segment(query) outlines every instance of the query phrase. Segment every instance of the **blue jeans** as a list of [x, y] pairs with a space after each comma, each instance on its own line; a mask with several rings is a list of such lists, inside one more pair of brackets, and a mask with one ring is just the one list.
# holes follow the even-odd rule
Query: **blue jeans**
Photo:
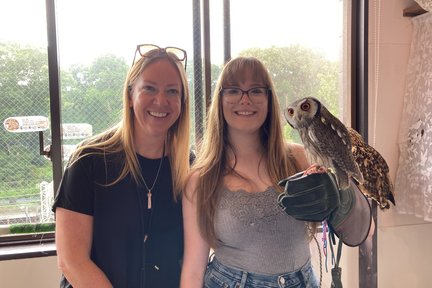
[[279, 275], [268, 275], [253, 273], [251, 273], [226, 266], [222, 264], [215, 258], [213, 258], [212, 262], [209, 263], [205, 274], [204, 287], [207, 288], [316, 288], [319, 286], [309, 261], [302, 267], [298, 270]]

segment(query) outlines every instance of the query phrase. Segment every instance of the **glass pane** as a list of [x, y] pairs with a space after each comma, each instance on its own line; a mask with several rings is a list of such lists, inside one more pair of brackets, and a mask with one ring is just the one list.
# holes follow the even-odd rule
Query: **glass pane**
[[119, 122], [121, 117], [123, 84], [127, 73], [132, 63], [137, 44], [154, 44], [161, 47], [172, 46], [185, 49], [188, 54], [188, 73], [191, 73], [192, 49], [192, 13], [191, 2], [165, 0], [161, 1], [142, 1], [136, 0], [114, 1], [94, 1], [78, 0], [76, 1], [58, 1], [57, 6], [58, 31], [61, 79], [62, 126], [67, 125], [77, 135], [63, 135], [64, 145], [64, 160], [68, 158], [75, 145], [90, 134], [95, 135]]
[[[272, 74], [276, 89], [282, 108], [295, 99], [309, 96], [313, 96], [321, 100], [330, 111], [337, 116], [341, 115], [342, 75], [341, 71], [343, 50], [344, 14], [344, 0], [306, 0], [302, 1], [254, 0], [230, 1], [231, 54], [232, 58], [238, 55], [254, 56], [262, 60]], [[211, 19], [212, 31], [212, 62], [215, 68], [214, 79], [218, 76], [223, 59], [223, 47], [220, 41], [214, 41], [223, 37], [222, 4], [214, 3], [212, 7]], [[301, 143], [298, 134], [287, 124], [285, 128], [285, 134], [288, 139]]]
[[3, 0], [0, 4], [0, 69], [0, 120], [2, 124], [0, 131], [0, 225], [9, 225], [0, 234], [30, 232], [35, 226], [28, 225], [24, 229], [22, 224], [49, 222], [53, 222], [53, 214], [50, 209], [53, 198], [52, 183], [52, 162], [40, 155], [39, 148], [39, 134], [42, 133], [45, 139], [45, 144], [48, 145], [50, 136], [49, 123], [50, 112], [49, 97], [48, 71], [45, 6], [45, 2], [28, 0], [23, 1]]

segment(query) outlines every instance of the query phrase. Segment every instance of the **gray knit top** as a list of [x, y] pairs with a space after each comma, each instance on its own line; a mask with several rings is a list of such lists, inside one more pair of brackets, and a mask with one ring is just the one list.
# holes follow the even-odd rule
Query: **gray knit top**
[[215, 230], [217, 238], [220, 243], [215, 249], [215, 257], [223, 264], [248, 272], [272, 275], [285, 273], [298, 269], [306, 263], [310, 257], [309, 244], [305, 222], [296, 220], [282, 211], [277, 202], [278, 193], [272, 186], [263, 192], [252, 193], [241, 190], [231, 191], [226, 188], [222, 188], [222, 193], [215, 217]]

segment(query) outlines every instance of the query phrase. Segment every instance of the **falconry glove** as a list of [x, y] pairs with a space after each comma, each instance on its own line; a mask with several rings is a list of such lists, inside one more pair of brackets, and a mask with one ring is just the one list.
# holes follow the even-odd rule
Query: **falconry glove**
[[339, 194], [335, 180], [331, 174], [325, 173], [317, 173], [306, 175], [301, 172], [279, 182], [279, 185], [284, 187], [284, 192], [278, 196], [278, 203], [286, 213], [298, 220], [313, 222], [320, 222], [325, 220], [339, 206], [340, 200]]
[[371, 225], [371, 209], [368, 201], [352, 180], [348, 189], [339, 190], [335, 178], [331, 172], [321, 173], [316, 173], [305, 175], [301, 172], [279, 182], [280, 186], [284, 187], [284, 192], [278, 196], [278, 202], [282, 209], [289, 215], [298, 220], [312, 222], [321, 222], [326, 220], [329, 225], [338, 238], [345, 244], [349, 246], [358, 246], [366, 239]]

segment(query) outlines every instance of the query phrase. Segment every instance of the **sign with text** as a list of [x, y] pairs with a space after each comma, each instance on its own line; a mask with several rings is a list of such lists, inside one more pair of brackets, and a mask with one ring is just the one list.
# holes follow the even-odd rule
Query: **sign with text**
[[79, 139], [86, 138], [92, 136], [92, 125], [85, 123], [66, 123], [61, 125], [63, 139]]
[[63, 159], [63, 161], [68, 161], [70, 157], [75, 150], [77, 146], [78, 145], [72, 145], [68, 144], [70, 145], [62, 145]]
[[3, 123], [4, 127], [7, 131], [16, 133], [19, 132], [29, 132], [44, 131], [49, 128], [49, 118], [42, 116], [20, 116], [18, 117], [10, 117], [6, 119]]

